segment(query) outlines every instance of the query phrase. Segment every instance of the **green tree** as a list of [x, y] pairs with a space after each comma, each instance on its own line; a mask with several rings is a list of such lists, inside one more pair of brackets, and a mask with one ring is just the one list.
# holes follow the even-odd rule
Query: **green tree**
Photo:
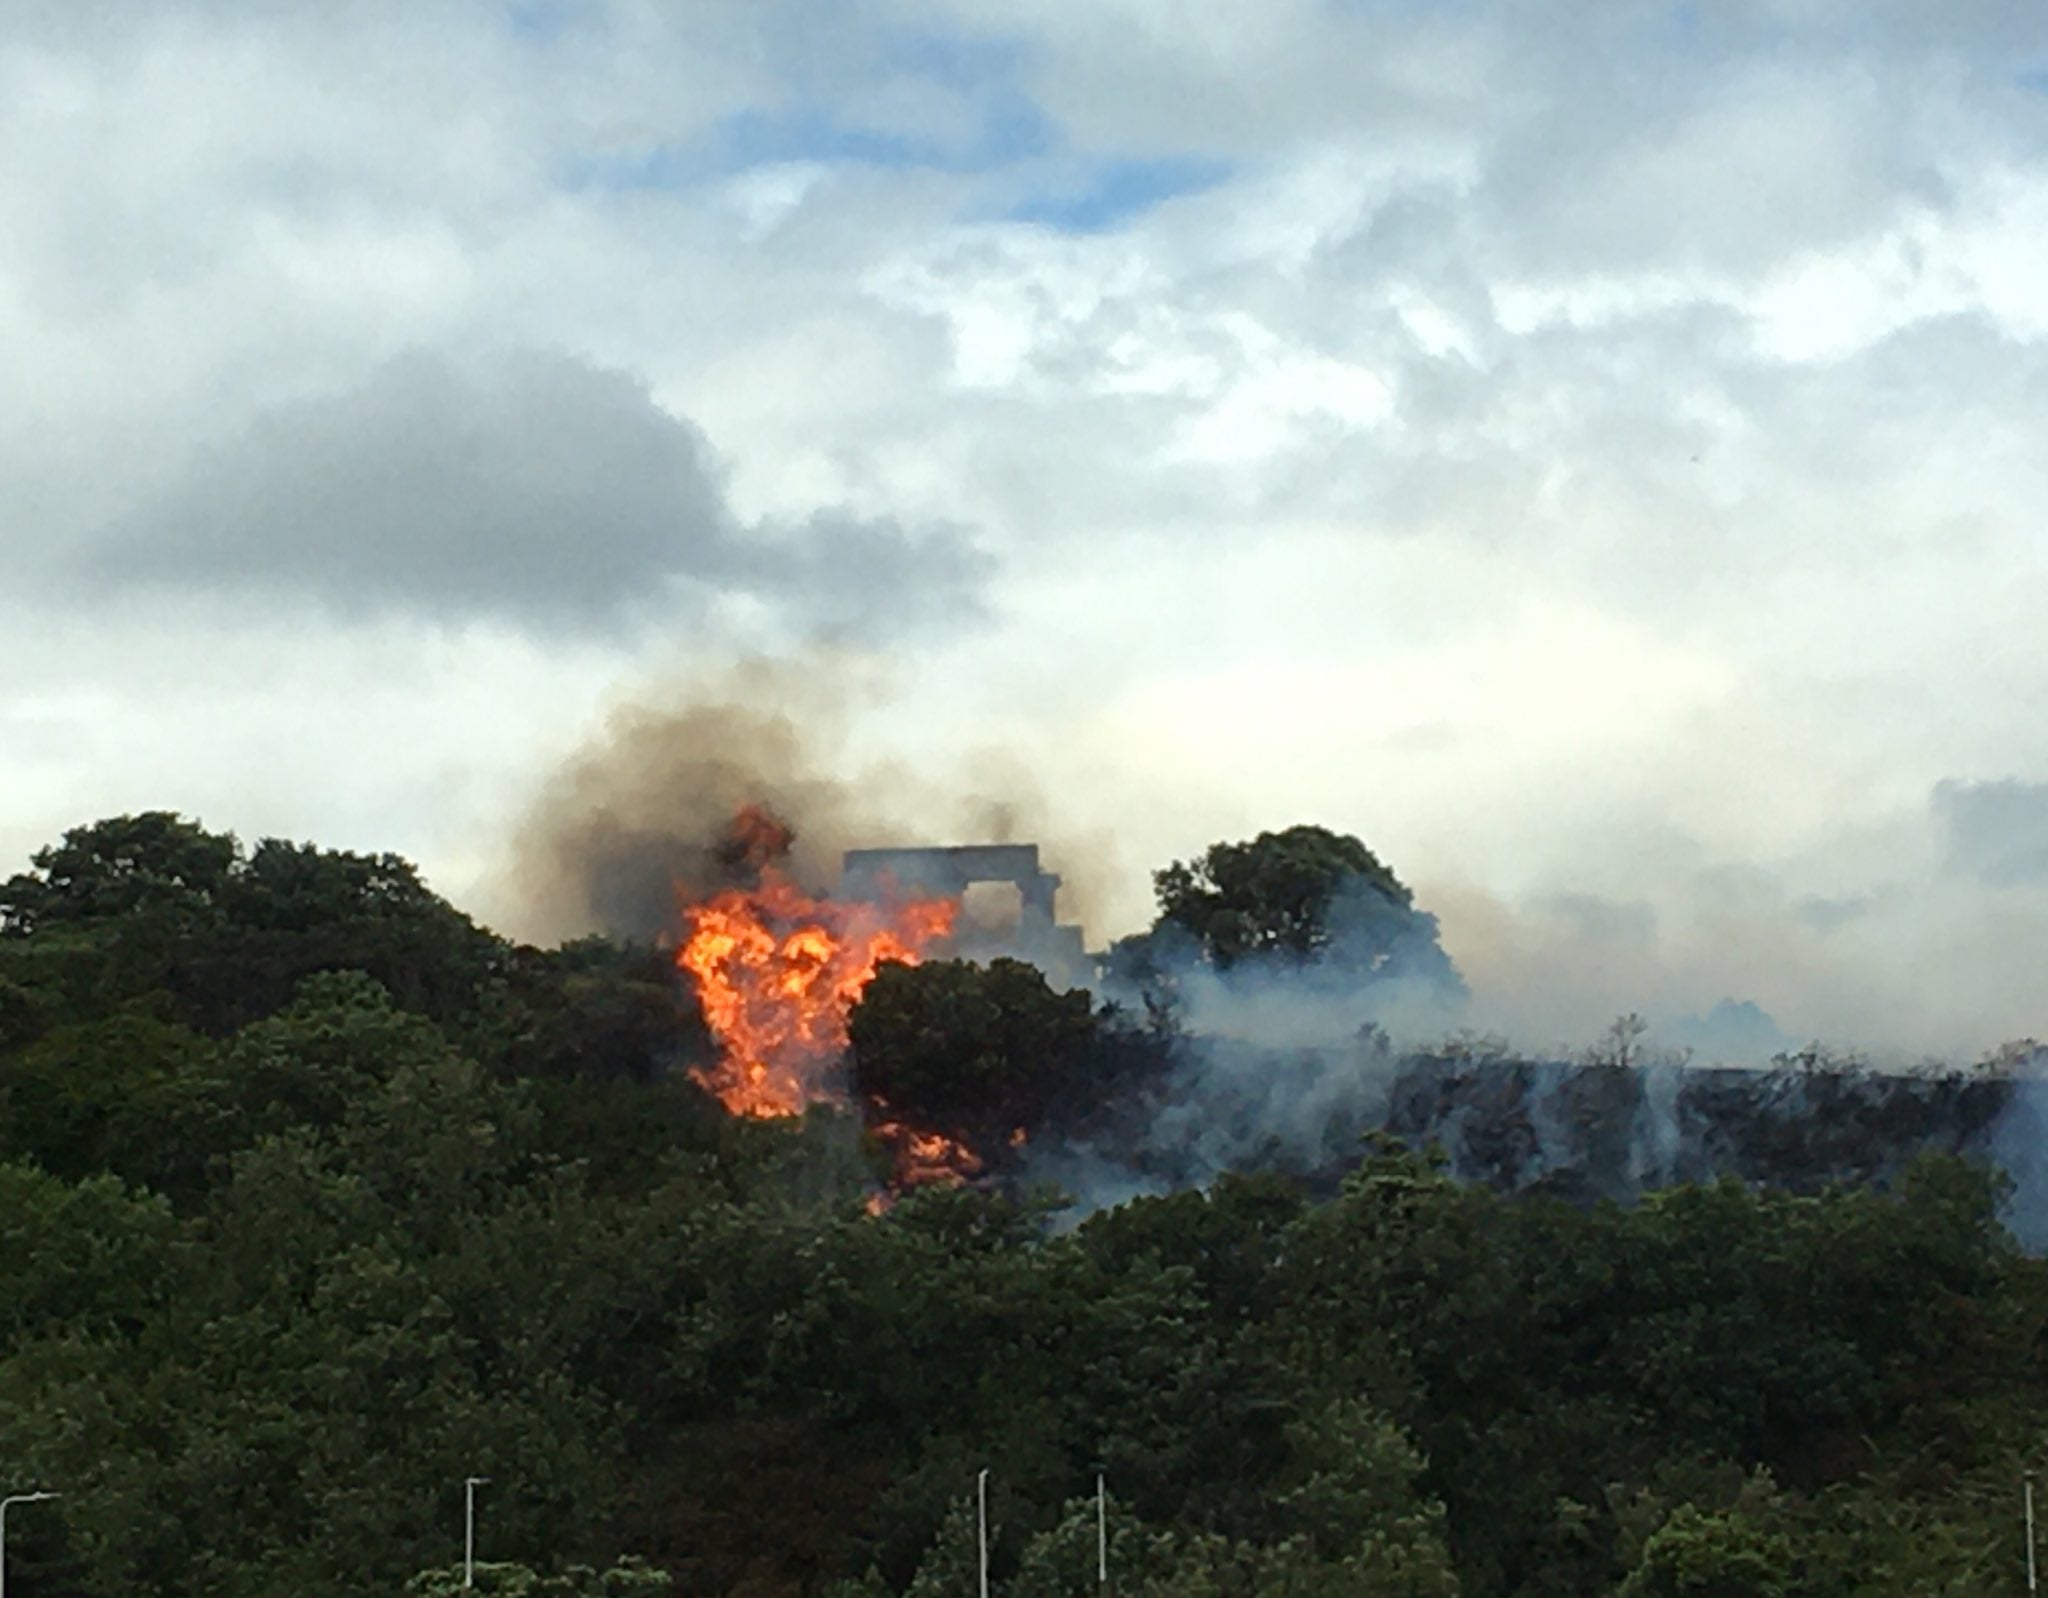
[[[905, 1591], [904, 1598], [960, 1598], [977, 1590], [980, 1566], [979, 1512], [973, 1495], [958, 1499], [945, 1515]], [[999, 1536], [1000, 1528], [992, 1522], [987, 1532], [992, 1541]]]
[[73, 1187], [27, 1164], [0, 1164], [0, 1336], [0, 1354], [32, 1338], [68, 1333], [99, 1337], [138, 1337], [164, 1308], [176, 1274], [177, 1223], [163, 1200], [127, 1189], [118, 1179], [101, 1175]]
[[397, 1008], [385, 988], [361, 972], [325, 972], [304, 979], [288, 1007], [242, 1029], [225, 1052], [222, 1069], [225, 1090], [249, 1137], [294, 1126], [337, 1126], [353, 1106], [408, 1067], [455, 1058], [448, 1040], [431, 1022]]
[[0, 882], [0, 934], [23, 936], [56, 924], [133, 916], [139, 912], [169, 910], [194, 918], [212, 910], [239, 861], [239, 847], [232, 835], [211, 833], [171, 812], [146, 812], [71, 829], [59, 843], [32, 856], [33, 871]]
[[237, 1147], [237, 1130], [225, 1099], [218, 1045], [189, 1029], [131, 1005], [104, 1017], [53, 1028], [28, 1047], [0, 1057], [0, 1157], [29, 1158], [70, 1181], [108, 1171], [183, 1200], [203, 1189], [208, 1161]]
[[984, 966], [962, 960], [883, 966], [852, 1012], [849, 1027], [856, 1092], [920, 1123], [1004, 1134], [1016, 1126], [1036, 1125], [1054, 1100], [1078, 1081], [1098, 1038], [1092, 1002], [1086, 990], [1056, 992], [1036, 966], [1002, 957]]
[[1424, 1462], [1393, 1420], [1361, 1400], [1340, 1400], [1312, 1411], [1288, 1428], [1291, 1458], [1288, 1481], [1278, 1496], [1278, 1505], [1297, 1533], [1325, 1558], [1356, 1561], [1371, 1570], [1402, 1573], [1400, 1583], [1375, 1590], [1450, 1598], [1458, 1585], [1443, 1543], [1443, 1507], [1417, 1492]]
[[1618, 1598], [1782, 1598], [1792, 1590], [1796, 1568], [1791, 1542], [1741, 1507], [1722, 1512], [1704, 1512], [1690, 1504], [1680, 1506], [1646, 1542], [1640, 1561], [1618, 1590]]
[[1181, 975], [1194, 962], [1225, 972], [1249, 962], [1282, 967], [1304, 979], [1350, 991], [1365, 980], [1406, 982], [1418, 996], [1438, 1004], [1463, 1000], [1465, 985], [1440, 945], [1435, 918], [1416, 908], [1411, 891], [1358, 838], [1313, 825], [1300, 825], [1242, 842], [1216, 844], [1190, 862], [1176, 861], [1153, 876], [1160, 913], [1151, 931], [1115, 945], [1108, 964], [1112, 977], [1143, 995], [1155, 1021], [1170, 1020]]
[[1299, 825], [1277, 832], [1264, 832], [1248, 842], [1215, 844], [1191, 862], [1176, 861], [1154, 875], [1161, 920], [1191, 933], [1213, 964], [1224, 968], [1254, 954], [1280, 954], [1305, 959], [1323, 952], [1331, 942], [1333, 913], [1342, 899], [1356, 902], [1362, 912], [1376, 900], [1388, 925], [1403, 922], [1412, 907], [1412, 894], [1360, 839], [1313, 825]]

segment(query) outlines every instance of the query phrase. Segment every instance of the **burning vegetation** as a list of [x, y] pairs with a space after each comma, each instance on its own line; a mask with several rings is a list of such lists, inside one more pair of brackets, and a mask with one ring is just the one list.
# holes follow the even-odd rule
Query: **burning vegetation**
[[[798, 1115], [815, 1103], [850, 1107], [853, 1097], [842, 1068], [851, 1010], [885, 963], [917, 964], [952, 932], [959, 910], [957, 901], [941, 897], [850, 903], [807, 893], [782, 867], [794, 838], [793, 829], [760, 805], [740, 809], [719, 852], [723, 863], [753, 880], [683, 908], [683, 934], [674, 959], [692, 983], [719, 1051], [718, 1061], [692, 1074], [734, 1114], [767, 1119]], [[983, 1169], [972, 1149], [941, 1132], [908, 1125], [877, 1099], [867, 1104], [872, 1130], [895, 1159], [897, 1188], [967, 1180]]]

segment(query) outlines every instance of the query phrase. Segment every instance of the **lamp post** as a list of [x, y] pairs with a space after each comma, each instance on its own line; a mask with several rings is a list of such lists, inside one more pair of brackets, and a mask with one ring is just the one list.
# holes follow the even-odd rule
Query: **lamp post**
[[[490, 1477], [472, 1476], [465, 1479], [465, 1535], [464, 1588], [473, 1588], [475, 1533], [475, 1490], [479, 1485], [488, 1484]], [[0, 1598], [4, 1598], [4, 1593], [0, 1593]]]
[[2034, 1476], [2030, 1469], [2023, 1475], [2023, 1492], [2026, 1540], [2027, 1591], [2031, 1598], [2037, 1591], [2036, 1546], [2033, 1495]]
[[[975, 1546], [981, 1557], [981, 1598], [989, 1598], [989, 1473], [983, 1471], [975, 1480]], [[0, 1594], [0, 1598], [6, 1598], [6, 1594]]]
[[6, 1569], [5, 1538], [6, 1510], [12, 1505], [46, 1501], [61, 1495], [51, 1492], [38, 1490], [22, 1494], [11, 1495], [0, 1499], [0, 1598], [4, 1598]]
[[1096, 1502], [1097, 1516], [1098, 1586], [1106, 1588], [1107, 1582], [1106, 1489], [1106, 1471], [1098, 1465]]

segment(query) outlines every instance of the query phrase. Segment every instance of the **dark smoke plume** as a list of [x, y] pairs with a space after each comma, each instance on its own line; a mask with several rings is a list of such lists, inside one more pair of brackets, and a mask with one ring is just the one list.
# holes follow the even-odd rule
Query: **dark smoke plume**
[[857, 846], [1037, 841], [1065, 879], [1060, 902], [1063, 918], [1080, 920], [1091, 880], [1107, 874], [1102, 843], [1084, 848], [1044, 827], [1045, 807], [1019, 761], [984, 750], [964, 752], [963, 776], [914, 772], [849, 751], [846, 706], [851, 694], [876, 690], [860, 661], [822, 655], [799, 662], [751, 662], [714, 687], [678, 690], [672, 702], [635, 702], [619, 709], [547, 779], [513, 840], [506, 913], [525, 936], [547, 942], [593, 933], [653, 941], [675, 931], [678, 904], [753, 881], [760, 865], [760, 837], [735, 833], [735, 818], [751, 807], [787, 833], [775, 841], [776, 864], [812, 893], [829, 893], [837, 884], [842, 853]]
[[[733, 847], [733, 819], [749, 806], [772, 815], [788, 831], [782, 865], [807, 888], [819, 892], [836, 881], [839, 853], [854, 841], [891, 831], [881, 816], [865, 811], [847, 787], [817, 768], [812, 743], [793, 713], [736, 700], [686, 702], [666, 709], [637, 704], [620, 710], [549, 779], [514, 841], [514, 890], [538, 936], [557, 938], [596, 932], [651, 941], [675, 929], [678, 903], [751, 881], [759, 864]], [[777, 683], [793, 705], [808, 692], [801, 683]]]

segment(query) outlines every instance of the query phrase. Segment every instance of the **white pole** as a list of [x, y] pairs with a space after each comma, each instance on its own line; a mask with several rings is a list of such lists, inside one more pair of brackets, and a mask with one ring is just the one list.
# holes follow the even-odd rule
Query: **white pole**
[[[975, 1480], [975, 1542], [981, 1551], [981, 1598], [989, 1598], [989, 1473], [983, 1471]], [[0, 1592], [0, 1598], [6, 1598], [5, 1592]]]
[[2025, 1472], [2023, 1485], [2026, 1529], [2027, 1589], [2030, 1597], [2037, 1592], [2036, 1548], [2033, 1496], [2033, 1473]]
[[[474, 1476], [465, 1479], [465, 1537], [464, 1588], [473, 1588], [475, 1534], [475, 1520], [474, 1497], [476, 1487], [489, 1482], [490, 1478]], [[0, 1598], [4, 1598], [4, 1593], [0, 1593]]]
[[1098, 1585], [1107, 1586], [1106, 1495], [1105, 1475], [1099, 1471], [1097, 1484], [1098, 1538]]
[[14, 1505], [50, 1500], [60, 1496], [56, 1493], [38, 1490], [27, 1493], [8, 1496], [0, 1499], [0, 1598], [4, 1598], [6, 1565], [5, 1544], [5, 1520], [7, 1508]]

